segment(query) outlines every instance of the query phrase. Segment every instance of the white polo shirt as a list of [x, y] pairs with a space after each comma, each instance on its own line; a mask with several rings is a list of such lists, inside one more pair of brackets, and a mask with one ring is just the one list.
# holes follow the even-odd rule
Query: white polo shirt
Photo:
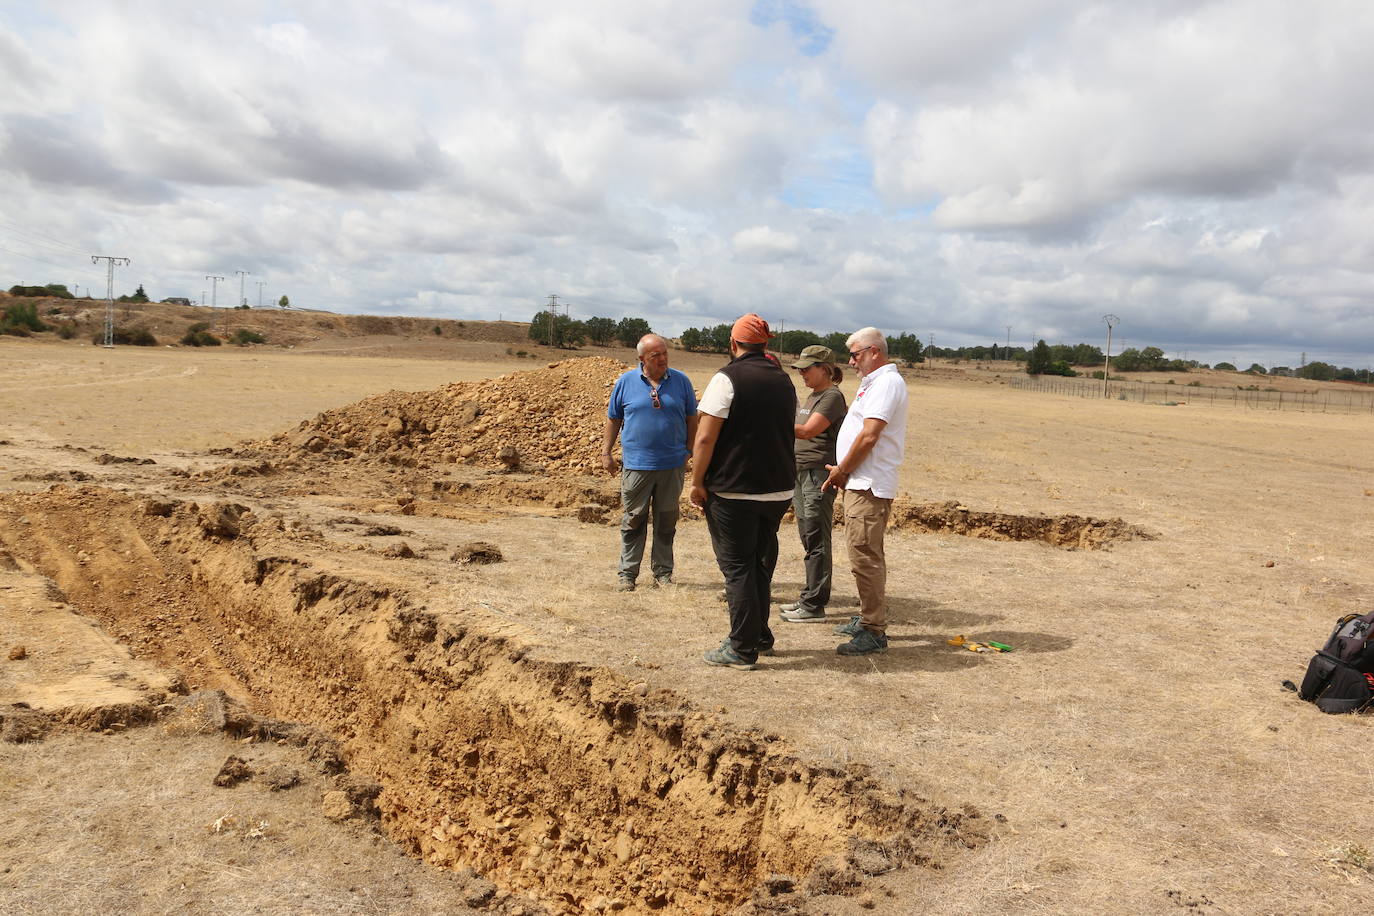
[[837, 457], [842, 463], [864, 426], [864, 420], [871, 417], [885, 421], [886, 425], [875, 446], [849, 477], [845, 489], [862, 490], [871, 489], [876, 497], [888, 499], [897, 497], [898, 470], [903, 460], [907, 420], [908, 393], [905, 381], [891, 362], [860, 378], [858, 389], [840, 429], [837, 440]]

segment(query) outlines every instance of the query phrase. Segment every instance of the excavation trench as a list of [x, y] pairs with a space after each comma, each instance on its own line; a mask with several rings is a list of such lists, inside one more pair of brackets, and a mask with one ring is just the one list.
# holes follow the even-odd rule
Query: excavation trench
[[543, 657], [542, 650], [507, 636], [478, 609], [427, 606], [411, 583], [359, 575], [293, 535], [289, 519], [255, 517], [238, 506], [140, 499], [95, 488], [59, 488], [0, 501], [0, 547], [54, 580], [70, 600], [142, 654], [184, 672], [189, 682], [227, 690], [263, 715], [309, 723], [339, 740], [352, 771], [384, 786], [377, 802], [387, 834], [430, 864], [474, 868], [506, 887], [570, 912], [591, 906], [685, 912], [724, 911], [757, 894], [789, 890], [789, 875], [800, 893], [846, 893], [871, 874], [901, 866], [936, 864], [953, 851], [986, 841], [985, 820], [881, 785], [860, 771], [808, 764], [780, 739], [715, 721], [669, 690], [652, 690], [607, 669]]

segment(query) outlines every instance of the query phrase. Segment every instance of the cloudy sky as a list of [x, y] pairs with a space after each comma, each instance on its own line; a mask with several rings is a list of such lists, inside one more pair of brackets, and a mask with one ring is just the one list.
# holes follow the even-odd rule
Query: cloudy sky
[[826, 331], [870, 324], [948, 345], [1000, 342], [1102, 342], [1106, 312], [1120, 317], [1114, 340], [1201, 359], [1297, 366], [1300, 355], [1363, 368], [1374, 361], [1374, 11], [1366, 0], [1128, 0], [1095, 3], [1064, 0], [606, 0], [218, 2], [0, 0], [0, 283], [74, 282], [104, 294], [104, 271], [88, 255], [130, 256], [115, 290], [198, 299], [218, 274], [220, 304], [236, 302], [240, 269], [250, 304], [287, 294], [300, 307], [455, 318], [528, 320], [554, 292], [578, 315], [641, 316], [668, 334], [758, 311], [775, 324]]

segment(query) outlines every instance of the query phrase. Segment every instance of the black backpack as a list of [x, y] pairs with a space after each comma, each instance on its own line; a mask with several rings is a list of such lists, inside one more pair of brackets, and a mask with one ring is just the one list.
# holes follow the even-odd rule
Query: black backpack
[[1351, 614], [1340, 618], [1326, 643], [1311, 660], [1299, 691], [1300, 699], [1315, 703], [1320, 710], [1329, 713], [1351, 713], [1364, 709], [1374, 698], [1374, 619], [1373, 612], [1362, 616]]

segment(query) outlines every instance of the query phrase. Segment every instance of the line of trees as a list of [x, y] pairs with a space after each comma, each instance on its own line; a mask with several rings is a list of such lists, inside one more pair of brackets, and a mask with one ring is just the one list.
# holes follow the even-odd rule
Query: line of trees
[[[823, 335], [807, 330], [791, 330], [778, 333], [771, 343], [772, 350], [780, 353], [797, 354], [807, 347], [818, 345], [828, 347], [838, 355], [845, 354], [848, 333], [837, 331]], [[685, 329], [678, 340], [683, 349], [696, 352], [726, 353], [729, 349], [731, 324], [721, 324], [711, 327]], [[911, 362], [918, 362], [924, 360], [924, 350], [920, 341], [914, 334], [902, 333], [896, 336], [887, 336], [888, 351], [890, 356]]]
[[541, 310], [532, 318], [529, 333], [530, 338], [543, 345], [561, 348], [574, 348], [588, 341], [597, 346], [607, 346], [615, 342], [631, 348], [646, 334], [652, 333], [652, 328], [644, 318], [628, 317], [618, 320], [596, 315], [585, 320], [574, 320], [564, 313], [553, 310]]

